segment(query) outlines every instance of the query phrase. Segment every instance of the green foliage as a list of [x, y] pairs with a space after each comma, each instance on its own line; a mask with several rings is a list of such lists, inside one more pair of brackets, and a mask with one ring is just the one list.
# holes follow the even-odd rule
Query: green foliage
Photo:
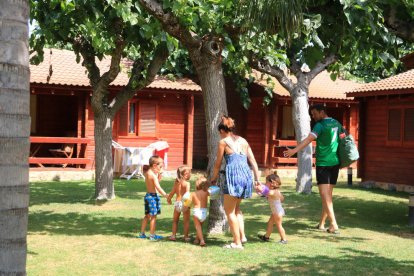
[[[104, 55], [111, 56], [114, 52], [118, 42], [126, 44], [121, 56], [134, 60], [139, 60], [144, 64], [149, 63], [153, 56], [155, 47], [164, 40], [172, 46], [174, 42], [162, 32], [158, 22], [147, 15], [135, 1], [129, 0], [109, 0], [105, 1], [97, 0], [73, 0], [63, 1], [31, 0], [31, 20], [35, 20], [38, 26], [34, 30], [30, 38], [30, 48], [38, 54], [32, 57], [31, 62], [37, 64], [43, 60], [43, 49], [46, 45], [60, 48], [64, 47], [74, 50], [79, 59], [79, 45], [89, 45], [92, 54], [101, 60]], [[141, 73], [145, 77], [145, 70]]]
[[[400, 50], [405, 47], [403, 41], [388, 31], [384, 24], [384, 18], [383, 11], [376, 1], [342, 0], [320, 0], [307, 2], [304, 9], [303, 20], [299, 31], [288, 36], [279, 31], [278, 35], [279, 39], [272, 41], [272, 48], [285, 52], [290, 62], [298, 62], [299, 66], [306, 65], [312, 69], [325, 58], [332, 55], [336, 57], [337, 62], [328, 67], [334, 80], [343, 71], [351, 72], [366, 80], [371, 80], [380, 77], [386, 77], [396, 72], [399, 68]], [[255, 41], [251, 44], [257, 46], [253, 51], [256, 56], [263, 60], [267, 60], [275, 54]], [[275, 31], [269, 31], [268, 21], [259, 19], [259, 31], [265, 33], [269, 39]], [[262, 0], [258, 6], [262, 13], [271, 12], [271, 8], [265, 5], [268, 1]], [[271, 66], [284, 68], [269, 62]], [[257, 34], [257, 29], [252, 32]], [[252, 37], [260, 37], [256, 35]]]
[[289, 38], [292, 31], [300, 29], [303, 23], [303, 8], [306, 4], [307, 0], [292, 0], [288, 1], [282, 0], [252, 0], [250, 1], [240, 1], [242, 2], [239, 9], [240, 13], [244, 15], [244, 17], [247, 21], [247, 26], [246, 27], [250, 29], [253, 26], [259, 24], [263, 30], [269, 33], [279, 33]]

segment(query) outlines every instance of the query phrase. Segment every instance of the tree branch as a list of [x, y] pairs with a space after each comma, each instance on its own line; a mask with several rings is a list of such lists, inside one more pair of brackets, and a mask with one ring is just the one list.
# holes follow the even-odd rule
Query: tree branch
[[251, 67], [263, 73], [268, 74], [271, 76], [275, 77], [284, 88], [287, 89], [290, 94], [293, 90], [295, 86], [295, 85], [286, 75], [280, 68], [270, 66], [266, 61], [253, 59], [251, 63], [250, 62]]
[[332, 54], [330, 54], [330, 55], [326, 57], [321, 61], [317, 62], [316, 66], [308, 73], [307, 74], [308, 77], [307, 80], [309, 84], [318, 74], [324, 70], [330, 65], [337, 61], [337, 59], [336, 55]]
[[80, 53], [83, 59], [82, 66], [83, 66], [87, 69], [92, 88], [96, 86], [99, 80], [100, 76], [100, 70], [96, 63], [95, 59], [96, 53], [91, 44], [87, 42], [82, 36], [74, 41], [74, 45], [73, 47], [75, 51], [75, 52]]
[[[112, 99], [111, 103], [109, 105], [111, 116], [114, 117], [121, 107], [135, 94], [137, 90], [140, 90], [145, 87], [152, 83], [156, 75], [168, 57], [169, 53], [166, 43], [161, 43], [155, 51], [154, 56], [152, 60], [149, 65], [146, 63], [135, 59], [131, 72], [131, 76], [127, 84], [121, 92], [117, 93], [116, 97]], [[141, 73], [148, 67], [146, 77]]]
[[290, 60], [291, 66], [290, 64], [289, 69], [296, 77], [297, 75], [302, 73], [300, 64], [293, 58], [288, 59]]
[[162, 7], [162, 4], [155, 0], [139, 0], [139, 2], [146, 10], [160, 21], [164, 28], [168, 33], [176, 38], [186, 46], [186, 47], [191, 48], [196, 47], [200, 47], [201, 43], [201, 40], [195, 36], [193, 36], [191, 32], [186, 28], [180, 25], [178, 18], [170, 12], [165, 13]]
[[414, 43], [414, 20], [408, 20], [404, 21], [400, 20], [398, 16], [397, 15], [397, 7], [392, 5], [388, 6], [389, 10], [390, 11], [384, 14], [385, 24], [387, 28], [397, 36], [408, 42]]

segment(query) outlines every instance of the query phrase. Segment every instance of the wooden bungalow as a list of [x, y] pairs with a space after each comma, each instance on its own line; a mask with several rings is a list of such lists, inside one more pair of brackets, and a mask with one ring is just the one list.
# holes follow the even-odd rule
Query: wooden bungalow
[[[33, 170], [44, 171], [61, 167], [91, 170], [94, 166], [94, 135], [93, 112], [91, 108], [91, 100], [92, 90], [84, 68], [76, 61], [74, 53], [70, 51], [53, 49], [51, 55], [47, 50], [44, 62], [37, 66], [31, 66], [31, 154], [28, 160]], [[187, 79], [172, 81], [163, 78], [157, 78], [152, 84], [138, 92], [118, 113], [113, 126], [113, 140], [125, 147], [144, 147], [154, 142], [162, 140], [169, 144], [168, 161], [168, 169], [172, 170], [185, 163], [195, 168], [206, 169], [207, 153], [203, 100], [200, 86]], [[281, 153], [284, 147], [296, 145], [291, 114], [292, 103], [288, 93], [275, 79], [274, 97], [269, 105], [263, 105], [264, 86], [260, 81], [250, 86], [251, 104], [249, 110], [243, 109], [239, 96], [230, 82], [226, 83], [229, 115], [235, 118], [238, 134], [248, 138], [260, 167], [295, 168], [296, 158], [287, 159], [282, 157]], [[323, 103], [328, 107], [329, 114], [343, 123], [358, 141], [358, 102], [350, 98], [346, 98], [343, 91], [352, 89], [357, 86], [353, 82], [338, 80], [333, 83], [327, 72], [322, 72], [310, 85], [310, 104]], [[111, 95], [115, 95], [127, 82], [127, 74], [123, 71], [110, 87]], [[98, 65], [105, 72], [109, 67], [109, 60], [104, 60]], [[64, 153], [69, 148], [70, 153]]]
[[[265, 82], [260, 80], [250, 86], [249, 91], [251, 102], [249, 110], [243, 108], [240, 99], [231, 82], [227, 82], [227, 98], [229, 115], [235, 119], [237, 133], [246, 138], [251, 146], [260, 167], [265, 168], [296, 168], [297, 158], [283, 158], [282, 153], [286, 146], [296, 146], [294, 129], [292, 121], [292, 103], [289, 93], [274, 79], [275, 86], [273, 98], [269, 105], [264, 105], [263, 100], [265, 95], [264, 86]], [[344, 92], [359, 86], [359, 84], [350, 81], [340, 80], [332, 81], [328, 72], [322, 72], [312, 81], [309, 91], [309, 104], [324, 103], [327, 107], [328, 114], [343, 124], [358, 141], [358, 116], [359, 109], [358, 102], [351, 98], [347, 98]], [[206, 140], [204, 121], [204, 112], [201, 98], [195, 97], [194, 132], [196, 134], [194, 140], [193, 165], [203, 167], [207, 163]]]
[[359, 162], [358, 173], [362, 180], [362, 185], [367, 186], [377, 186], [386, 189], [393, 189], [410, 192], [414, 192], [414, 184], [412, 180], [414, 179], [414, 53], [403, 59], [408, 71], [389, 78], [372, 83], [366, 84], [347, 93], [347, 96], [353, 97], [359, 101], [360, 106], [359, 148], [361, 157]]
[[[45, 51], [45, 60], [38, 66], [30, 65], [31, 73], [30, 87], [31, 93], [31, 150], [29, 161], [32, 168], [36, 170], [46, 170], [50, 167], [68, 167], [90, 170], [94, 165], [94, 133], [93, 112], [91, 108], [91, 100], [92, 90], [87, 77], [85, 68], [76, 62], [75, 54], [71, 51], [54, 49], [50, 51]], [[182, 164], [192, 165], [194, 105], [194, 99], [201, 94], [201, 88], [193, 82], [187, 79], [182, 79], [175, 81], [170, 81], [164, 78], [157, 78], [152, 84], [137, 93], [118, 113], [113, 126], [113, 140], [126, 147], [144, 147], [154, 142], [162, 140], [169, 144], [168, 160], [170, 170]], [[121, 72], [110, 88], [111, 95], [115, 95], [127, 82], [128, 78], [126, 72]], [[105, 59], [98, 63], [101, 71], [108, 71], [110, 60]]]

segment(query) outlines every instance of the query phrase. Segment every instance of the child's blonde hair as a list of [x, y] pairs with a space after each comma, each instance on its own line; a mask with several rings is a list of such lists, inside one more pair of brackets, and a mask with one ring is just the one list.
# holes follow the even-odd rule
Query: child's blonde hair
[[203, 176], [202, 176], [198, 178], [195, 183], [196, 189], [197, 190], [207, 190], [209, 186], [209, 184], [207, 178]]
[[143, 168], [143, 172], [147, 172], [154, 164], [160, 164], [158, 163], [162, 162], [162, 158], [157, 155], [153, 155], [155, 156], [151, 156], [149, 160], [149, 165], [144, 165]]
[[272, 189], [276, 189], [280, 186], [282, 185], [280, 178], [277, 174], [277, 171], [275, 171], [271, 174], [266, 176], [266, 182], [272, 183], [271, 184], [270, 188]]
[[177, 178], [175, 178], [179, 181], [183, 179], [185, 172], [187, 172], [191, 173], [191, 168], [189, 166], [185, 165], [182, 165], [177, 168]]

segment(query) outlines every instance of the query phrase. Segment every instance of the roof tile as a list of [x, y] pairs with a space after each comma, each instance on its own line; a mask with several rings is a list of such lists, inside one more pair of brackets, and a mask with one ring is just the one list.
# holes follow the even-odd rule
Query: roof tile
[[[38, 65], [30, 65], [31, 74], [30, 79], [31, 83], [64, 85], [81, 86], [86, 86], [90, 87], [90, 85], [86, 69], [81, 64], [76, 62], [75, 52], [66, 50], [52, 49], [52, 54], [48, 55], [49, 51], [45, 49], [44, 61]], [[201, 87], [189, 79], [180, 79], [175, 81], [171, 81], [164, 77], [157, 76], [154, 81], [148, 86], [149, 88], [168, 89], [178, 90], [201, 91]], [[127, 66], [127, 62], [118, 76], [111, 85], [114, 86], [124, 86], [128, 83]], [[97, 60], [97, 64], [101, 72], [101, 74], [109, 70], [110, 64], [110, 59], [103, 58], [102, 61]], [[49, 72], [49, 68], [51, 68], [52, 72], [50, 79], [48, 81]]]
[[353, 93], [360, 92], [383, 91], [407, 89], [414, 89], [414, 69], [413, 69], [406, 72], [375, 82], [363, 84], [363, 85], [354, 89], [348, 90], [346, 93], [349, 95]]

